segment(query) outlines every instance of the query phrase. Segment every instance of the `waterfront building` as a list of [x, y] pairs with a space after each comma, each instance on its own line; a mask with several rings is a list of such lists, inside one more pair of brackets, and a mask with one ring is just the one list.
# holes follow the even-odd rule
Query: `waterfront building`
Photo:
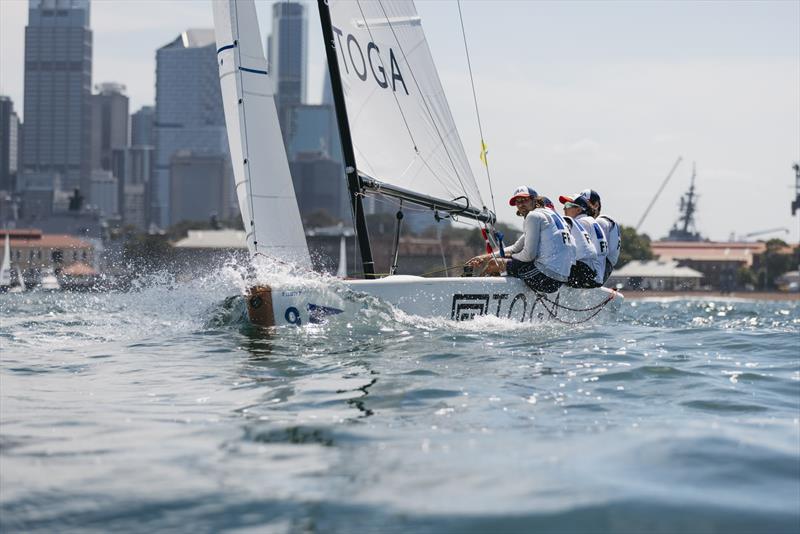
[[124, 94], [125, 86], [117, 83], [104, 83], [96, 86], [97, 94], [91, 95], [91, 169], [112, 170], [112, 150], [123, 148], [129, 145], [129, 98]]
[[239, 262], [247, 262], [248, 254], [245, 236], [246, 232], [242, 230], [226, 229], [210, 230], [189, 230], [188, 235], [173, 244], [173, 270], [179, 273], [184, 278], [195, 278], [206, 274], [212, 269], [217, 268], [232, 260]]
[[[156, 102], [154, 128], [155, 146], [155, 165], [151, 191], [151, 222], [164, 229], [180, 219], [182, 214], [171, 214], [172, 199], [170, 195], [172, 184], [170, 173], [175, 153], [187, 150], [197, 155], [222, 156], [229, 160], [229, 155], [216, 58], [216, 47], [213, 29], [191, 29], [182, 33], [174, 40], [156, 51]], [[215, 194], [208, 190], [203, 190], [198, 183], [194, 188], [193, 199]], [[182, 184], [192, 177], [183, 175], [178, 181]], [[205, 198], [202, 205], [218, 199]], [[218, 165], [220, 172], [224, 166]]]
[[766, 244], [762, 242], [722, 242], [700, 241], [655, 241], [651, 243], [652, 253], [662, 261], [678, 261], [680, 266], [690, 267], [702, 273], [704, 277], [704, 283], [712, 288], [724, 291], [738, 289], [737, 274], [740, 269], [753, 267], [754, 257], [763, 253], [766, 249]]
[[90, 109], [92, 62], [92, 32], [90, 28], [90, 0], [29, 0], [28, 24], [25, 29], [25, 53], [24, 98], [25, 119], [22, 161], [23, 171], [61, 177], [65, 190], [80, 188], [84, 195], [88, 195], [90, 178]]
[[20, 126], [19, 119], [14, 109], [13, 102], [9, 97], [0, 95], [0, 191], [4, 191], [8, 193], [15, 191], [18, 168], [18, 162], [19, 134]]
[[77, 264], [90, 265], [94, 263], [95, 250], [93, 244], [88, 240], [61, 233], [45, 233], [39, 228], [24, 228], [26, 229], [0, 230], [0, 241], [4, 241], [6, 236], [9, 235], [10, 257], [11, 270], [18, 270], [23, 274], [23, 278], [29, 282], [38, 278], [42, 272], [48, 270], [59, 272], [63, 269]]
[[703, 275], [700, 271], [684, 266], [680, 266], [678, 261], [672, 260], [665, 261], [661, 260], [632, 260], [620, 269], [613, 272], [607, 283], [607, 287], [615, 287], [620, 289], [649, 290], [660, 291], [699, 290]]

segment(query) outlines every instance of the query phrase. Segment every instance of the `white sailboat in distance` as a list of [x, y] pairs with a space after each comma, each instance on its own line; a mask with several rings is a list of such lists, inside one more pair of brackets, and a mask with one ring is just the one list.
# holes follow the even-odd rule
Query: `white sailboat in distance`
[[9, 236], [7, 233], [5, 236], [2, 262], [0, 264], [0, 292], [4, 292], [10, 289], [12, 280], [10, 258], [11, 260], [10, 243]]
[[[295, 282], [254, 283], [246, 295], [249, 321], [264, 326], [323, 322], [328, 315], [355, 313], [370, 303], [373, 296], [409, 314], [425, 317], [440, 317], [460, 321], [488, 314], [521, 321], [555, 320], [570, 323], [584, 321], [607, 309], [616, 309], [623, 296], [607, 288], [587, 289], [561, 288], [556, 294], [537, 294], [515, 277], [427, 278], [400, 274], [376, 278], [361, 196], [377, 194], [431, 209], [434, 214], [474, 220], [491, 231], [496, 216], [485, 206], [459, 136], [413, 1], [407, 0], [317, 0], [345, 163], [345, 178], [349, 188], [364, 279], [337, 281], [346, 291]], [[310, 260], [279, 127], [271, 77], [268, 73], [253, 0], [226, 0], [213, 3], [220, 81], [237, 193], [252, 260], [262, 256], [293, 263], [299, 272], [310, 269]]]

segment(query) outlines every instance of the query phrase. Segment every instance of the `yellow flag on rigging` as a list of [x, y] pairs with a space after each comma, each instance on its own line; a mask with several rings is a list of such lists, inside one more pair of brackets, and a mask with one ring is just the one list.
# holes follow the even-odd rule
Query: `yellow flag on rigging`
[[486, 144], [482, 139], [481, 141], [481, 148], [480, 159], [487, 168], [488, 168], [488, 159], [487, 161], [488, 148]]

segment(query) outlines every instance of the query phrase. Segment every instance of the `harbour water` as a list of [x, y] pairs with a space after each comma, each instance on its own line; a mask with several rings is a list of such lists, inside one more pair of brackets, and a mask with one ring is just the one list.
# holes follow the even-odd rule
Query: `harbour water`
[[668, 533], [797, 532], [800, 528], [800, 303], [714, 299], [627, 300], [618, 314], [578, 326], [520, 324], [488, 317], [460, 324], [405, 316], [388, 307], [373, 307], [350, 321], [259, 331], [241, 321], [240, 284], [233, 272], [223, 269], [203, 279], [179, 283], [158, 275], [125, 293], [29, 293], [0, 295], [0, 532], [136, 531], [215, 532], [645, 532]]

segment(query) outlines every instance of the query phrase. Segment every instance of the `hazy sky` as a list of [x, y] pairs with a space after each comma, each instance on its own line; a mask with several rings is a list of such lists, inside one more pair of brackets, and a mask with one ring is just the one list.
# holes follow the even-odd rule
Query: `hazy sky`
[[[705, 236], [720, 240], [781, 226], [791, 232], [763, 235], [800, 241], [800, 218], [789, 215], [794, 191], [793, 162], [800, 160], [800, 1], [622, 2], [592, 1], [463, 1], [462, 6], [500, 220], [517, 222], [506, 200], [516, 185], [526, 184], [551, 197], [591, 187], [602, 193], [604, 210], [623, 224], [635, 225], [678, 156], [685, 158], [642, 227], [653, 238], [663, 237], [676, 218], [679, 196], [688, 188], [693, 160], [697, 163], [698, 227]], [[94, 35], [93, 83], [113, 81], [127, 85], [132, 111], [154, 102], [155, 51], [189, 27], [213, 27], [209, 0], [92, 0], [91, 22]], [[489, 197], [479, 159], [479, 143], [456, 2], [421, 0], [416, 4], [463, 140], [488, 203]], [[24, 33], [27, 17], [27, 0], [0, 0], [0, 93], [11, 96], [17, 110], [22, 110]], [[324, 65], [316, 3], [309, 3], [308, 99], [319, 101]], [[270, 28], [270, 2], [257, 0], [263, 34]]]

